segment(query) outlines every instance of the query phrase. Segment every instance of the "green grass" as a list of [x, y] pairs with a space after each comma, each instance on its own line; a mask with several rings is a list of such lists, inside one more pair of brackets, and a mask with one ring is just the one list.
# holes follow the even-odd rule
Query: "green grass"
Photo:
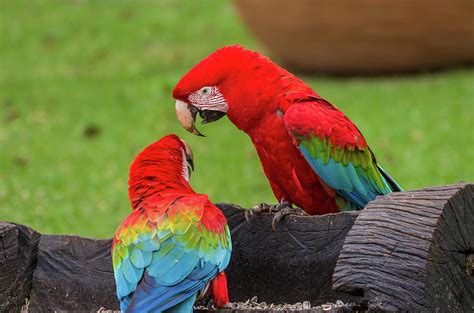
[[[87, 236], [110, 237], [121, 220], [130, 211], [127, 196], [128, 164], [143, 147], [164, 135], [173, 132], [186, 139], [194, 149], [196, 169], [191, 182], [197, 191], [209, 194], [213, 200], [235, 202], [247, 206], [263, 201], [274, 202], [273, 197], [249, 139], [226, 120], [199, 128], [209, 137], [199, 138], [186, 133], [176, 121], [171, 91], [178, 79], [195, 63], [220, 46], [237, 43], [265, 52], [242, 26], [229, 3], [221, 1], [34, 1], [2, 0], [0, 7], [0, 219], [27, 224], [43, 232], [80, 234]], [[318, 92], [346, 112], [358, 125], [382, 164], [406, 189], [474, 180], [473, 159], [474, 91], [472, 70], [456, 70], [427, 75], [385, 78], [334, 78], [315, 76], [305, 78]], [[95, 136], [84, 136], [87, 128], [100, 130]]]

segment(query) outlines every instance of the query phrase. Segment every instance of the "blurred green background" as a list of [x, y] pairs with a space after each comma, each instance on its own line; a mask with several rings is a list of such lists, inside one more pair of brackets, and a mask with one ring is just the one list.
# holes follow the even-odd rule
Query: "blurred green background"
[[[209, 137], [199, 138], [186, 133], [176, 121], [171, 91], [178, 79], [194, 64], [219, 47], [236, 43], [266, 53], [245, 29], [228, 1], [215, 0], [195, 1], [46, 1], [2, 0], [0, 4], [0, 120], [0, 219], [27, 224], [42, 232], [79, 234], [85, 236], [110, 237], [119, 223], [130, 211], [127, 195], [128, 167], [134, 156], [146, 145], [168, 133], [175, 133], [184, 138], [194, 149], [196, 169], [191, 181], [196, 191], [209, 194], [214, 202], [228, 201], [248, 206], [264, 201], [275, 202], [250, 140], [225, 119], [199, 128]], [[302, 77], [319, 93], [344, 111], [360, 128], [382, 165], [407, 189], [474, 180], [474, 110], [474, 73], [472, 69], [457, 69], [448, 71], [410, 76], [357, 78], [326, 77], [319, 75]]]

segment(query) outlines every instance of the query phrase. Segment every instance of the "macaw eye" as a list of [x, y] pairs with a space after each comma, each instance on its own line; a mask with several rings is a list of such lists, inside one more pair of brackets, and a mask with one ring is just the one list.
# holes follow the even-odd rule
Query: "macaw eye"
[[201, 88], [198, 92], [198, 94], [202, 96], [202, 97], [206, 97], [210, 95], [212, 90], [212, 87], [205, 87]]

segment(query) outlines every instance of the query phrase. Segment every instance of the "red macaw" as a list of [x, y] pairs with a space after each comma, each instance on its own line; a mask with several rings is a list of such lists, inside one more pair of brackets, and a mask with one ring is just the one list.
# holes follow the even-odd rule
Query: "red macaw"
[[212, 122], [226, 115], [235, 126], [249, 135], [256, 149], [265, 173], [275, 196], [280, 203], [280, 209], [295, 204], [310, 214], [322, 214], [363, 208], [367, 203], [379, 195], [401, 190], [400, 186], [377, 164], [375, 157], [357, 127], [340, 111], [330, 103], [322, 98], [301, 80], [257, 52], [250, 51], [238, 46], [230, 46], [219, 49], [197, 64], [178, 82], [173, 91], [173, 96], [176, 100], [176, 109], [178, 120], [190, 132], [200, 135], [194, 124], [198, 112], [204, 123]]
[[135, 159], [130, 168], [129, 195], [133, 211], [122, 223], [116, 231], [112, 247], [112, 255], [117, 294], [122, 312], [174, 312], [179, 313], [192, 312], [192, 307], [197, 297], [205, 293], [209, 286], [216, 306], [223, 306], [228, 303], [227, 283], [224, 271], [229, 262], [231, 251], [231, 239], [226, 219], [222, 212], [209, 201], [206, 195], [196, 194], [188, 183], [191, 168], [193, 167], [191, 149], [175, 135], [168, 135], [145, 148]]

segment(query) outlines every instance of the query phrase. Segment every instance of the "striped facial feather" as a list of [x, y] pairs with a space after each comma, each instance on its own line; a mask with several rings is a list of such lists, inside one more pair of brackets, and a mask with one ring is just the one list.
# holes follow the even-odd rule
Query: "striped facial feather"
[[217, 86], [205, 86], [198, 90], [189, 94], [188, 99], [191, 104], [197, 107], [201, 110], [216, 110], [221, 111], [225, 113], [227, 112], [228, 108], [227, 102], [222, 94], [219, 90]]
[[188, 168], [188, 164], [186, 158], [186, 153], [184, 149], [182, 149], [182, 175], [185, 180], [189, 182], [190, 176], [189, 170]]

